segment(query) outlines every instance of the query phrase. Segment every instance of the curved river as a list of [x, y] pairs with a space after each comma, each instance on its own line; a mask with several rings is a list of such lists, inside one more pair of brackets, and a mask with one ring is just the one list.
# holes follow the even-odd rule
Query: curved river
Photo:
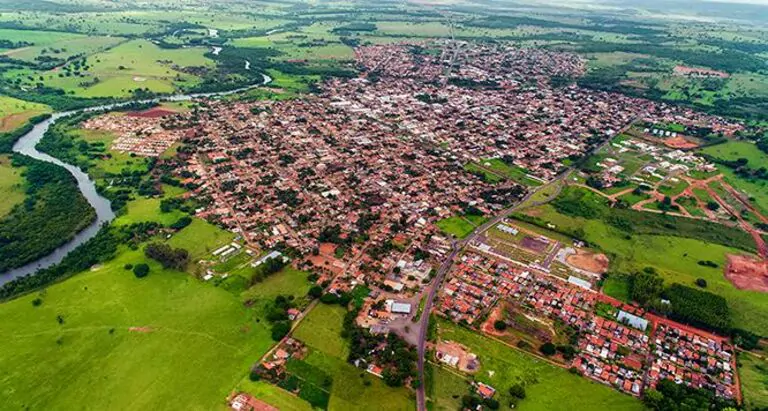
[[[94, 182], [88, 175], [77, 167], [63, 162], [58, 159], [37, 150], [36, 146], [40, 141], [49, 127], [61, 118], [77, 112], [76, 111], [54, 113], [50, 119], [38, 124], [30, 131], [19, 139], [13, 147], [13, 152], [23, 154], [39, 160], [55, 164], [65, 168], [75, 177], [79, 190], [95, 210], [97, 217], [95, 221], [85, 229], [76, 234], [73, 239], [61, 246], [48, 255], [25, 265], [9, 271], [0, 275], [0, 286], [16, 278], [34, 273], [38, 270], [49, 267], [58, 263], [70, 252], [96, 235], [102, 224], [109, 222], [114, 219], [115, 215], [111, 208], [109, 200], [99, 195]], [[198, 98], [221, 96], [237, 93], [270, 83], [272, 78], [263, 73], [263, 83], [224, 92], [177, 95], [155, 99], [131, 101], [87, 108], [82, 111], [95, 111], [115, 109], [136, 103], [148, 103], [164, 101], [183, 101]]]

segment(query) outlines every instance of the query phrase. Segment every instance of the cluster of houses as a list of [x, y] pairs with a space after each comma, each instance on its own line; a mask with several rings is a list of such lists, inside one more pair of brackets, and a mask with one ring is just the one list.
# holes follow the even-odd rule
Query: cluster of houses
[[733, 348], [726, 340], [696, 329], [645, 313], [642, 309], [619, 301], [576, 283], [539, 271], [511, 268], [492, 259], [472, 253], [466, 253], [452, 271], [441, 293], [438, 308], [440, 313], [456, 322], [463, 321], [471, 325], [477, 323], [497, 301], [502, 301], [543, 322], [559, 321], [574, 330], [578, 338], [573, 359], [565, 359], [564, 366], [573, 367], [583, 375], [638, 397], [645, 389], [652, 388], [661, 379], [669, 379], [697, 388], [710, 389], [720, 397], [740, 399]]
[[655, 331], [653, 360], [648, 371], [649, 383], [652, 388], [659, 380], [669, 379], [697, 388], [708, 389], [725, 398], [740, 398], [741, 394], [737, 379], [734, 352], [734, 347], [724, 338], [664, 321], [658, 324]]
[[162, 154], [188, 133], [185, 129], [167, 128], [163, 126], [164, 118], [149, 116], [135, 116], [116, 114], [108, 114], [91, 118], [82, 123], [82, 127], [87, 130], [93, 130], [114, 133], [117, 137], [112, 143], [111, 150], [147, 157], [156, 157]]

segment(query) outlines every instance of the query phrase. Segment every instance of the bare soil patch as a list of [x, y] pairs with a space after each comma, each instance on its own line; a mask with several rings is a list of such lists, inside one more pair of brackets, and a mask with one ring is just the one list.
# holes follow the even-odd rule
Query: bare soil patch
[[153, 118], [157, 118], [166, 116], [176, 114], [176, 112], [171, 110], [155, 107], [157, 108], [152, 108], [147, 110], [141, 111], [130, 112], [125, 115], [132, 117]]
[[664, 140], [664, 144], [669, 147], [673, 148], [688, 149], [695, 148], [699, 146], [699, 144], [688, 140], [681, 136], [672, 137]]
[[738, 255], [728, 255], [728, 260], [725, 271], [725, 277], [738, 289], [748, 290], [764, 292], [768, 292], [768, 262], [758, 260], [750, 256]]
[[583, 250], [577, 250], [575, 254], [572, 254], [566, 257], [566, 262], [571, 265], [577, 268], [594, 273], [599, 274], [605, 273], [608, 269], [609, 265], [609, 258], [604, 254], [599, 254], [593, 253]]
[[147, 326], [143, 327], [129, 327], [129, 331], [131, 332], [148, 333], [155, 331], [150, 327], [145, 327]]
[[536, 252], [541, 253], [545, 251], [549, 244], [548, 242], [540, 239], [527, 236], [522, 239], [521, 244], [524, 247]]
[[451, 359], [458, 360], [455, 365], [455, 367], [464, 372], [472, 373], [478, 371], [479, 367], [479, 363], [476, 355], [470, 352], [468, 348], [458, 343], [450, 341], [439, 341], [435, 349], [437, 359], [444, 363], [446, 359]]

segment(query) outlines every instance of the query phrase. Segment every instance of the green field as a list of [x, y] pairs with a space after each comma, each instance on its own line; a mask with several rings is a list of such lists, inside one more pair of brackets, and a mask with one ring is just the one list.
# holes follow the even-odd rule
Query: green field
[[74, 92], [75, 95], [85, 97], [128, 97], [136, 89], [146, 89], [158, 93], [170, 93], [176, 91], [180, 86], [191, 87], [197, 82], [198, 77], [178, 71], [172, 66], [187, 67], [194, 66], [213, 67], [213, 62], [202, 55], [209, 50], [203, 47], [179, 49], [163, 49], [146, 40], [133, 40], [88, 57], [87, 61], [92, 66], [89, 70], [82, 72], [82, 76], [61, 77], [53, 73], [46, 75], [46, 85]]
[[[168, 242], [172, 247], [183, 248], [189, 251], [191, 260], [195, 261], [205, 257], [210, 253], [225, 244], [230, 242], [234, 239], [235, 235], [220, 228], [199, 219], [195, 218], [191, 224], [169, 239]], [[206, 241], [201, 241], [201, 239], [206, 239]]]
[[465, 166], [465, 170], [475, 173], [483, 174], [485, 181], [492, 183], [496, 183], [508, 179], [526, 186], [536, 187], [542, 185], [542, 182], [533, 178], [527, 176], [528, 172], [524, 169], [518, 166], [508, 164], [497, 157], [493, 159], [487, 159], [483, 160], [479, 163], [470, 163]]
[[9, 156], [0, 156], [0, 218], [4, 217], [12, 210], [14, 206], [22, 202], [25, 197], [24, 185], [25, 181], [21, 174], [24, 169], [12, 167]]
[[748, 165], [755, 168], [758, 168], [768, 163], [768, 155], [757, 148], [753, 142], [730, 140], [728, 142], [707, 147], [701, 150], [701, 152], [723, 160], [736, 160], [742, 158], [748, 159]]
[[[738, 353], [739, 373], [744, 396], [744, 401], [748, 409], [755, 409], [768, 407], [768, 360], [762, 359], [749, 353]], [[760, 352], [762, 356], [766, 352]]]
[[[438, 324], [440, 339], [458, 342], [468, 347], [470, 351], [478, 355], [480, 369], [474, 376], [475, 380], [491, 385], [497, 390], [496, 397], [504, 407], [511, 400], [508, 393], [509, 387], [517, 383], [526, 384], [526, 398], [520, 402], [516, 408], [523, 411], [552, 410], [606, 410], [610, 409], [631, 410], [643, 410], [642, 402], [628, 395], [622, 394], [604, 385], [570, 373], [566, 370], [550, 364], [498, 342], [444, 320], [440, 320]], [[449, 394], [455, 394], [460, 385], [453, 375], [449, 377], [443, 372], [435, 372], [433, 385], [435, 394], [443, 396], [436, 399], [437, 404], [453, 404], [452, 398], [443, 398]]]
[[436, 224], [442, 231], [457, 238], [462, 239], [469, 235], [478, 226], [487, 221], [487, 217], [471, 215], [466, 215], [464, 216], [457, 216], [451, 217], [438, 221]]
[[8, 132], [16, 129], [24, 125], [31, 117], [51, 111], [50, 107], [42, 104], [34, 103], [5, 96], [0, 96], [0, 132]]
[[[116, 259], [96, 269], [79, 274], [40, 293], [28, 295], [0, 305], [0, 331], [3, 336], [3, 349], [0, 353], [0, 368], [6, 370], [0, 378], [0, 400], [7, 408], [54, 409], [98, 408], [135, 409], [188, 409], [211, 410], [221, 403], [243, 377], [249, 368], [272, 344], [268, 328], [255, 322], [253, 313], [228, 292], [206, 285], [185, 274], [162, 269], [157, 263], [150, 261], [151, 271], [148, 277], [139, 280], [122, 266], [127, 263], [135, 264], [146, 261], [140, 251], [123, 251]], [[39, 297], [43, 303], [37, 308], [30, 302]]]
[[349, 351], [348, 342], [340, 337], [342, 326], [342, 321], [346, 311], [341, 307], [334, 305], [318, 304], [303, 320], [300, 325], [295, 331], [293, 336], [302, 341], [309, 346], [321, 352], [340, 359], [346, 361]]

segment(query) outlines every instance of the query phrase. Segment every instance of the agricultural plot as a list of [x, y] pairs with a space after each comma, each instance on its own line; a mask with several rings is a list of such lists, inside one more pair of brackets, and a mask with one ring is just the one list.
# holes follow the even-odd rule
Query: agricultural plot
[[[601, 410], [608, 409], [639, 410], [643, 409], [642, 403], [633, 397], [619, 393], [611, 388], [570, 373], [566, 370], [550, 364], [512, 348], [498, 341], [485, 337], [444, 320], [440, 320], [438, 326], [440, 339], [455, 341], [468, 347], [471, 352], [478, 354], [480, 369], [474, 376], [474, 380], [489, 384], [497, 390], [496, 397], [502, 405], [509, 404], [512, 399], [507, 390], [514, 384], [521, 383], [525, 385], [526, 398], [520, 401], [515, 408], [525, 411], [578, 409], [583, 410]], [[445, 395], [457, 390], [459, 383], [453, 379], [444, 382], [445, 374], [437, 372], [434, 376], [433, 387], [448, 386], [434, 393]], [[452, 398], [437, 398], [437, 402], [450, 402]]]
[[24, 189], [25, 181], [22, 176], [23, 168], [12, 168], [10, 156], [0, 156], [0, 219], [8, 214], [15, 206], [23, 201], [25, 197], [25, 193]]
[[6, 96], [0, 96], [0, 132], [10, 132], [24, 125], [31, 117], [52, 111], [49, 106], [41, 104], [29, 102]]
[[[122, 251], [114, 260], [48, 288], [42, 293], [28, 295], [0, 305], [0, 314], [4, 319], [0, 327], [5, 340], [0, 357], [0, 367], [6, 371], [0, 401], [10, 408], [77, 408], [84, 404], [98, 408], [143, 409], [215, 409], [247, 372], [249, 366], [268, 350], [272, 343], [267, 327], [253, 321], [253, 314], [239, 299], [226, 292], [197, 281], [187, 274], [162, 269], [158, 263], [146, 260], [141, 251]], [[151, 272], [146, 278], [138, 279], [124, 265], [144, 262], [150, 264]], [[41, 384], [40, 381], [66, 381], [66, 384]], [[207, 243], [207, 238], [197, 236], [196, 242]], [[38, 307], [31, 303], [38, 297], [42, 302]]]

